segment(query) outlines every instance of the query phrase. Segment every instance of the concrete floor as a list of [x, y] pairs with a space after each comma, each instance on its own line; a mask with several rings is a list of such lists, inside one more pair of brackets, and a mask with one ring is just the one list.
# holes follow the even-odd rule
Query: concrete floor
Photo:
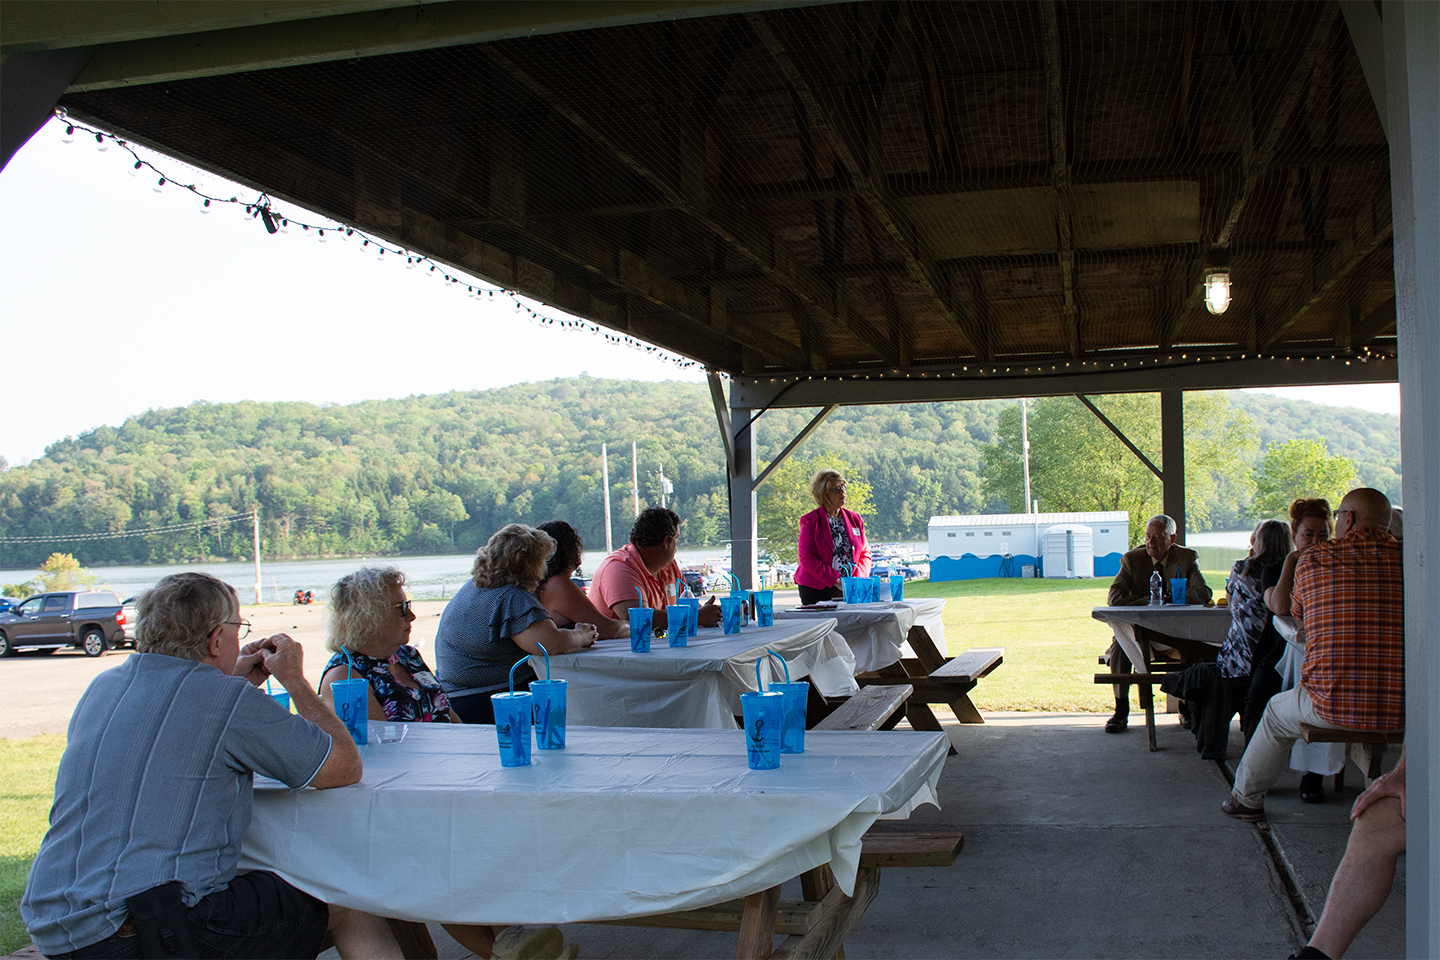
[[[1349, 837], [1348, 811], [1361, 777], [1351, 766], [1344, 796], [1316, 806], [1299, 803], [1299, 773], [1285, 776], [1268, 799], [1268, 829], [1281, 862], [1288, 862], [1301, 902], [1298, 911], [1259, 827], [1226, 818], [1217, 810], [1229, 787], [1220, 766], [1197, 757], [1192, 736], [1171, 715], [1159, 718], [1159, 752], [1145, 750], [1143, 725], [1113, 736], [1102, 733], [1103, 715], [989, 714], [985, 725], [947, 726], [959, 753], [949, 759], [939, 786], [943, 808], [923, 807], [911, 820], [956, 826], [966, 834], [965, 848], [952, 868], [886, 870], [876, 899], [844, 947], [849, 958], [1008, 957], [1285, 957], [1304, 942]], [[586, 958], [732, 957], [734, 935], [571, 924], [564, 931]], [[1381, 914], [1361, 935], [1346, 956], [1363, 959], [1404, 956], [1403, 859], [1395, 889]], [[442, 958], [470, 956], [436, 925], [431, 928]], [[1230, 755], [1238, 757], [1242, 742], [1236, 725]]]

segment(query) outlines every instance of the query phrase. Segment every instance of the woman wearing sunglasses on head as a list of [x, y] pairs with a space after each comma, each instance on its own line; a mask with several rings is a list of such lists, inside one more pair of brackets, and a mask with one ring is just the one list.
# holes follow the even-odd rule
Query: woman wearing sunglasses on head
[[461, 722], [450, 708], [448, 697], [417, 649], [409, 644], [410, 629], [415, 617], [404, 591], [405, 575], [395, 567], [366, 567], [343, 577], [331, 588], [327, 648], [335, 652], [327, 664], [320, 683], [320, 696], [334, 708], [330, 686], [334, 681], [362, 677], [369, 682], [369, 719], [420, 722]]

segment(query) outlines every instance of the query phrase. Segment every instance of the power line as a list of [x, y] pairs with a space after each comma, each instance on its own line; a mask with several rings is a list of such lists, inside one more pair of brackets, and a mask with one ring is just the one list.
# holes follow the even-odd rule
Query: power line
[[241, 520], [250, 520], [254, 514], [248, 511], [244, 513], [202, 520], [118, 532], [30, 537], [0, 537], [0, 544], [7, 544], [111, 540], [195, 530], [207, 527], [225, 525]]

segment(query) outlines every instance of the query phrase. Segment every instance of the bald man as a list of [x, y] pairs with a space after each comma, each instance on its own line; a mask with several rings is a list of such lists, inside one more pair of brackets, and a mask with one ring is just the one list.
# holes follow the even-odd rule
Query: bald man
[[1279, 777], [1303, 723], [1322, 728], [1389, 730], [1404, 728], [1404, 668], [1402, 547], [1388, 530], [1392, 508], [1381, 491], [1359, 487], [1346, 495], [1336, 511], [1335, 538], [1306, 550], [1297, 564], [1291, 599], [1291, 613], [1303, 623], [1307, 642], [1299, 685], [1272, 698], [1236, 772], [1233, 795], [1222, 804], [1222, 813], [1250, 822], [1264, 818], [1264, 795]]

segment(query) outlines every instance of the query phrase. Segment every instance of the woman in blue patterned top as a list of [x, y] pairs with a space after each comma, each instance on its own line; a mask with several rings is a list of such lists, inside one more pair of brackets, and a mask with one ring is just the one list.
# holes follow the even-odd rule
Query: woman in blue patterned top
[[446, 694], [417, 649], [409, 644], [410, 627], [415, 618], [404, 590], [405, 575], [393, 566], [384, 568], [366, 567], [341, 578], [330, 590], [330, 627], [326, 646], [334, 652], [321, 679], [320, 694], [334, 708], [331, 683], [351, 677], [363, 677], [370, 683], [369, 719], [420, 722], [461, 722], [451, 709]]

